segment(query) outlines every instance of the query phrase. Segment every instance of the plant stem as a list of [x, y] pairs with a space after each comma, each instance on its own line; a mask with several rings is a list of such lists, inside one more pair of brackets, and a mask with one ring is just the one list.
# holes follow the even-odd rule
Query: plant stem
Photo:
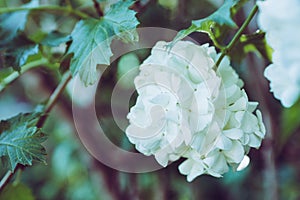
[[223, 50], [225, 48], [227, 47], [225, 47], [220, 44], [219, 43], [214, 35], [215, 34], [209, 33], [209, 35], [215, 47], [216, 47], [221, 50]]
[[0, 14], [8, 13], [18, 11], [28, 10], [33, 11], [55, 11], [57, 12], [68, 13], [83, 19], [85, 19], [89, 17], [90, 16], [80, 11], [72, 9], [72, 7], [68, 6], [69, 7], [64, 7], [53, 5], [48, 5], [46, 6], [42, 6], [30, 8], [26, 7], [14, 7], [0, 8]]
[[242, 25], [238, 31], [234, 36], [230, 43], [223, 49], [221, 55], [217, 61], [216, 64], [216, 69], [219, 66], [223, 58], [231, 51], [234, 46], [239, 40], [243, 32], [249, 24], [257, 12], [258, 11], [258, 7], [256, 4], [251, 11], [249, 15]]
[[72, 8], [72, 4], [70, 0], [65, 0], [65, 2], [67, 6], [68, 7]]
[[45, 121], [47, 118], [48, 114], [51, 110], [55, 104], [58, 98], [64, 90], [69, 81], [71, 80], [72, 76], [71, 72], [69, 71], [67, 71], [63, 76], [59, 84], [49, 98], [48, 101], [45, 106], [44, 110], [43, 115], [39, 120], [37, 123], [37, 127], [42, 127], [45, 122]]
[[1, 180], [0, 183], [0, 192], [2, 189], [8, 181], [13, 174], [13, 172], [9, 170], [7, 172]]
[[47, 59], [43, 58], [42, 59], [28, 63], [21, 67], [21, 72], [13, 71], [15, 72], [13, 72], [2, 80], [0, 82], [0, 92], [5, 89], [5, 87], [15, 80], [17, 78], [22, 74], [31, 69], [42, 65], [48, 65], [49, 63], [49, 61]]

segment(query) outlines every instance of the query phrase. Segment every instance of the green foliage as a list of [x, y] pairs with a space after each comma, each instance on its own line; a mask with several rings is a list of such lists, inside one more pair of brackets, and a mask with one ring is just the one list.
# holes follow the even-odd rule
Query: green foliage
[[26, 9], [25, 11], [21, 11], [5, 14], [0, 15], [0, 22], [1, 20], [0, 27], [0, 39], [1, 37], [0, 44], [0, 48], [2, 48], [7, 45], [15, 38], [18, 36], [19, 31], [23, 31], [25, 27], [25, 25], [27, 21], [27, 17], [29, 12]]
[[260, 31], [257, 32], [252, 34], [244, 34], [241, 36], [239, 40], [230, 53], [230, 57], [234, 60], [235, 60], [239, 62], [243, 60], [248, 53], [253, 52], [260, 56], [264, 58], [269, 62], [273, 61], [272, 60], [272, 56], [273, 50], [267, 43], [265, 37], [265, 33]]
[[[136, 73], [135, 73], [132, 71], [131, 70], [137, 69], [140, 63], [138, 56], [134, 53], [129, 53], [121, 57], [118, 63], [118, 66], [117, 77], [120, 82], [121, 85], [125, 88], [133, 88], [134, 86], [133, 81], [134, 79], [137, 74], [137, 70], [135, 71]], [[121, 77], [124, 76], [123, 78]]]
[[65, 43], [71, 40], [71, 36], [69, 35], [64, 34], [57, 31], [52, 31], [43, 38], [40, 43], [43, 45], [55, 47], [55, 46], [59, 46], [60, 44]]
[[[25, 64], [28, 56], [34, 54], [38, 52], [38, 47], [25, 36], [22, 32], [25, 28], [26, 23], [29, 12], [27, 9], [23, 11], [19, 11], [0, 15], [0, 50], [4, 51], [4, 55], [6, 58], [6, 66], [13, 67], [15, 70], [20, 71], [20, 66]], [[26, 4], [22, 7], [33, 7], [37, 3], [33, 1], [32, 3]]]
[[68, 53], [74, 53], [74, 57], [72, 59], [70, 68], [73, 74], [73, 76], [79, 73], [81, 79], [85, 85], [92, 85], [97, 79], [97, 64], [108, 65], [110, 64], [110, 57], [113, 55], [110, 47], [111, 42], [114, 37], [117, 37], [121, 39], [125, 42], [135, 41], [137, 38], [137, 34], [134, 30], [139, 23], [135, 16], [136, 13], [128, 8], [132, 4], [131, 0], [122, 1], [111, 6], [107, 13], [102, 18], [98, 19], [91, 18], [89, 19], [79, 21], [71, 34], [73, 41], [69, 49]]
[[20, 114], [14, 117], [7, 120], [2, 120], [0, 123], [0, 157], [4, 157], [4, 161], [5, 165], [9, 166], [10, 170], [14, 171], [17, 165], [17, 164], [28, 165], [32, 165], [32, 161], [34, 160], [46, 163], [45, 158], [46, 152], [44, 148], [41, 143], [45, 141], [46, 137], [41, 131], [40, 129], [35, 126], [39, 115], [38, 113], [28, 113], [26, 114]]
[[243, 1], [235, 0], [225, 0], [224, 4], [217, 10], [213, 13], [207, 17], [202, 19], [192, 21], [192, 25], [188, 28], [180, 31], [175, 38], [174, 41], [175, 42], [180, 40], [192, 33], [195, 32], [202, 32], [208, 34], [217, 47], [220, 47], [218, 43], [217, 38], [221, 36], [221, 32], [222, 34], [228, 27], [231, 28], [237, 28], [237, 24], [233, 21], [232, 17], [232, 13], [238, 12], [236, 11], [248, 0], [241, 0]]
[[0, 195], [0, 199], [3, 200], [33, 200], [35, 199], [32, 193], [30, 187], [29, 189], [26, 185], [19, 183], [17, 185], [13, 184], [9, 184], [9, 185], [5, 187], [3, 191], [1, 191]]
[[20, 36], [11, 41], [11, 43], [7, 49], [6, 47], [4, 54], [6, 63], [6, 66], [12, 66], [14, 70], [19, 71], [21, 70], [21, 66], [25, 64], [26, 64], [27, 60], [30, 56], [38, 53], [39, 49], [38, 50], [38, 45], [33, 42], [27, 38], [24, 34], [21, 34]]

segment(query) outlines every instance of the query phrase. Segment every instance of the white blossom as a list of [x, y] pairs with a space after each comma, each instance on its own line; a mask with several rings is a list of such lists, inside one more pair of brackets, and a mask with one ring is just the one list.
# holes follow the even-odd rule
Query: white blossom
[[275, 98], [279, 99], [284, 107], [291, 107], [299, 98], [300, 94], [300, 75], [299, 71], [300, 67], [300, 58], [299, 54], [300, 48], [300, 40], [299, 36], [300, 26], [299, 20], [300, 16], [300, 1], [296, 0], [288, 0], [284, 1], [278, 0], [266, 0], [268, 1], [258, 2], [260, 13], [259, 11], [258, 24], [262, 30], [266, 31], [266, 38], [268, 43], [274, 51], [272, 56], [273, 63], [268, 66], [265, 71], [265, 76], [270, 82], [271, 91], [274, 93]]
[[242, 89], [243, 83], [231, 66], [226, 56], [215, 71], [215, 63], [219, 56], [214, 49], [206, 44], [201, 46], [185, 41], [178, 41], [171, 49], [167, 48], [170, 43], [158, 42], [153, 48], [151, 54], [140, 66], [140, 72], [134, 81], [138, 96], [136, 103], [130, 110], [128, 117], [130, 124], [126, 129], [126, 133], [129, 139], [135, 146], [137, 150], [146, 155], [154, 155], [157, 161], [163, 166], [167, 166], [170, 161], [174, 161], [182, 157], [187, 158], [179, 167], [179, 171], [187, 176], [187, 180], [191, 181], [201, 174], [208, 174], [219, 178], [232, 166], [235, 170], [252, 147], [258, 148], [265, 134], [265, 130], [260, 111], [256, 110], [256, 115], [253, 113], [259, 103], [249, 102], [246, 92]]

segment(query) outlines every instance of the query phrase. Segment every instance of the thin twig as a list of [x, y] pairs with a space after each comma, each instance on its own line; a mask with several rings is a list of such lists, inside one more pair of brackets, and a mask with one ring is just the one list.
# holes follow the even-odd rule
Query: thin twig
[[2, 189], [6, 184], [11, 177], [12, 177], [13, 173], [12, 171], [8, 170], [7, 172], [1, 180], [0, 183], [0, 192]]
[[257, 12], [258, 11], [258, 7], [256, 4], [251, 11], [249, 15], [240, 28], [231, 41], [222, 51], [221, 55], [217, 61], [215, 65], [215, 68], [217, 68], [220, 64], [223, 58], [231, 51], [234, 46], [239, 40], [243, 32], [249, 24]]
[[42, 118], [41, 116], [37, 123], [37, 127], [42, 127], [44, 123], [48, 116], [48, 114], [51, 110], [55, 104], [59, 96], [61, 95], [69, 81], [71, 80], [72, 76], [71, 72], [69, 71], [68, 71], [63, 75], [62, 79], [59, 84], [49, 98], [47, 104], [46, 103], [44, 110]]
[[103, 17], [104, 15], [104, 14], [101, 8], [99, 2], [98, 4], [97, 0], [93, 0], [94, 6], [99, 17]]

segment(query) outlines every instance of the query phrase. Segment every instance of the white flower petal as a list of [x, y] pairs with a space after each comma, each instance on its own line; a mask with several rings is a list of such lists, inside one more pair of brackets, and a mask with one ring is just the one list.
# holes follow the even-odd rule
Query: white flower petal
[[229, 163], [240, 163], [242, 160], [244, 156], [244, 149], [241, 143], [239, 142], [234, 142], [232, 143], [232, 147], [231, 149], [227, 151], [228, 150], [224, 150], [223, 152]]
[[239, 165], [238, 166], [236, 170], [238, 171], [242, 171], [244, 169], [248, 166], [250, 162], [250, 159], [246, 154], [243, 159]]
[[224, 130], [221, 132], [227, 137], [231, 139], [238, 140], [236, 139], [240, 139], [243, 135], [243, 131], [242, 130], [237, 128], [232, 128], [234, 129]]
[[221, 133], [217, 139], [216, 143], [216, 147], [223, 150], [230, 150], [228, 149], [232, 148], [232, 142], [229, 138], [222, 134]]

